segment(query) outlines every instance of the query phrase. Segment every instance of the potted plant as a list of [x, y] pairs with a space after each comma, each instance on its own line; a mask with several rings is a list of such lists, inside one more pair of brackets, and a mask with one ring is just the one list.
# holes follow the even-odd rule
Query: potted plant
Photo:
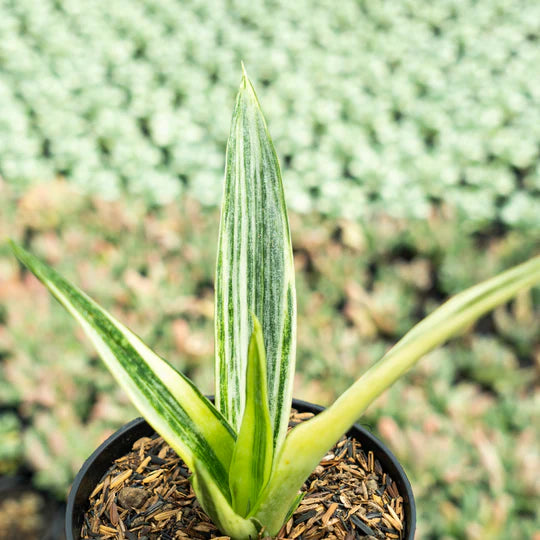
[[[286, 207], [278, 160], [254, 90], [244, 70], [234, 110], [226, 157], [225, 182], [218, 245], [215, 298], [216, 395], [214, 404], [200, 393], [193, 383], [147, 347], [137, 336], [51, 268], [14, 242], [10, 243], [16, 256], [40, 279], [67, 310], [78, 320], [114, 376], [146, 420], [127, 427], [114, 439], [123, 441], [121, 452], [127, 452], [136, 439], [155, 430], [181, 458], [191, 473], [191, 483], [198, 502], [222, 533], [236, 540], [254, 539], [259, 536], [275, 536], [301, 501], [300, 488], [334, 444], [349, 430], [371, 402], [428, 352], [521, 290], [540, 282], [540, 255], [453, 297], [416, 326], [329, 407], [287, 431], [291, 407], [296, 338], [296, 309], [293, 258]], [[107, 443], [90, 461], [111, 465], [119, 455], [111, 455]], [[399, 533], [411, 539], [414, 532], [414, 503], [410, 494], [409, 527]], [[390, 463], [391, 457], [376, 456], [381, 460]], [[371, 445], [366, 438], [361, 444]]]

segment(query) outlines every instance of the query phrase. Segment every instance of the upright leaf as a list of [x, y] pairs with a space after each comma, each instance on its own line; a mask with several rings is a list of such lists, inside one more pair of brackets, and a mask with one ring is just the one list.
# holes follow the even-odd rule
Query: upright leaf
[[268, 405], [266, 383], [266, 363], [262, 330], [261, 326], [257, 318], [253, 315], [253, 330], [249, 345], [248, 362], [246, 373], [246, 399], [243, 416], [232, 458], [229, 475], [232, 505], [236, 512], [243, 516], [247, 516], [254, 507], [262, 488], [266, 485], [271, 473], [273, 452], [273, 440]]
[[233, 115], [230, 135], [227, 148], [224, 195], [221, 216], [216, 275], [216, 302], [215, 325], [216, 347], [216, 404], [234, 428], [239, 429], [245, 403], [245, 376], [248, 346], [251, 333], [250, 312], [254, 313], [261, 322], [267, 361], [267, 381], [270, 415], [274, 436], [274, 446], [278, 446], [286, 434], [292, 391], [292, 375], [295, 363], [296, 307], [293, 260], [288, 220], [278, 159], [254, 90], [244, 71]]
[[219, 412], [198, 390], [193, 383], [152, 351], [134, 334], [77, 288], [69, 283], [51, 268], [15, 243], [11, 242], [12, 249], [19, 260], [29, 268], [81, 325], [113, 375], [142, 415], [182, 458], [192, 471], [196, 460], [199, 467], [206, 470], [209, 478], [226, 498], [230, 498], [228, 483], [228, 471], [235, 442], [235, 435], [225, 419]]

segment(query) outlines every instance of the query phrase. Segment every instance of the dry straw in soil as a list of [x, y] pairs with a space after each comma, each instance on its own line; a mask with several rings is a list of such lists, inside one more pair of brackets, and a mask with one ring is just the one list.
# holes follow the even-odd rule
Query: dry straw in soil
[[[135, 442], [131, 452], [115, 461], [90, 496], [90, 507], [85, 515], [81, 535], [83, 539], [155, 540], [190, 539], [230, 539], [221, 535], [197, 502], [189, 480], [190, 473], [178, 456], [158, 435], [150, 438], [144, 437]], [[403, 500], [397, 490], [396, 484], [384, 471], [371, 451], [366, 454], [356, 440], [344, 436], [323, 459], [304, 485], [305, 496], [297, 509], [276, 538], [305, 540], [402, 539], [404, 532]], [[299, 413], [293, 410], [290, 422], [290, 427], [312, 416], [312, 413]]]

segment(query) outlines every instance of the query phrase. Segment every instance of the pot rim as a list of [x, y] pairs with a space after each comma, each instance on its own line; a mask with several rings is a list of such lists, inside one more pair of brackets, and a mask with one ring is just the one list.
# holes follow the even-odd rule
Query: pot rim
[[[66, 540], [79, 540], [80, 534], [76, 537], [76, 531], [80, 526], [74, 518], [80, 501], [79, 493], [82, 488], [88, 490], [88, 482], [87, 477], [94, 468], [99, 468], [99, 479], [106, 472], [114, 460], [122, 455], [122, 450], [118, 451], [118, 455], [110, 460], [101, 458], [104, 453], [108, 455], [111, 447], [123, 440], [125, 436], [137, 431], [137, 436], [133, 438], [130, 444], [142, 436], [136, 428], [154, 433], [155, 431], [144, 418], [138, 417], [125, 424], [98, 446], [82, 465], [74, 480], [69, 493], [67, 501], [65, 525]], [[403, 498], [407, 529], [405, 540], [413, 540], [416, 527], [416, 506], [414, 496], [410, 482], [403, 468], [395, 456], [382, 442], [363, 426], [355, 423], [347, 433], [354, 431], [358, 432], [362, 439], [362, 445], [375, 452], [377, 458], [381, 463], [383, 467], [395, 469], [389, 473], [400, 489], [400, 493]], [[326, 409], [319, 405], [293, 398], [292, 407], [310, 410], [317, 414]], [[84, 497], [87, 501], [91, 491]], [[95, 487], [100, 479], [92, 485]], [[208, 397], [213, 401], [213, 395]]]

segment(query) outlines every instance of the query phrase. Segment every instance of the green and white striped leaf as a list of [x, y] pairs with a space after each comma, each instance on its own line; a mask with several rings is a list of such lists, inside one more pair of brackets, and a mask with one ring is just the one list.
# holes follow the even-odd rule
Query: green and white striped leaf
[[246, 399], [243, 416], [232, 458], [229, 475], [230, 488], [233, 508], [240, 515], [247, 516], [254, 508], [262, 489], [268, 481], [272, 470], [273, 444], [272, 430], [269, 413], [266, 383], [266, 363], [262, 328], [257, 318], [253, 314], [253, 330], [249, 344], [248, 359], [246, 374]]
[[352, 425], [371, 403], [424, 355], [497, 306], [509, 300], [519, 292], [540, 282], [540, 255], [453, 297], [416, 326], [378, 362], [374, 365], [327, 409], [308, 421], [298, 425], [288, 434], [280, 454], [277, 458], [270, 482], [261, 497], [261, 504], [254, 516], [267, 527], [270, 534], [275, 534], [279, 529], [300, 487], [328, 450]]
[[152, 351], [133, 333], [110, 315], [79, 289], [69, 283], [50, 267], [12, 241], [11, 246], [18, 259], [29, 268], [81, 325], [111, 372], [143, 416], [183, 459], [192, 471], [195, 459], [227, 500], [230, 496], [228, 482], [228, 471], [235, 442], [235, 434], [223, 416], [198, 390], [193, 383]]
[[274, 446], [278, 447], [286, 433], [290, 408], [296, 344], [296, 304], [293, 260], [288, 220], [278, 159], [254, 90], [244, 71], [240, 88], [237, 96], [227, 148], [224, 195], [221, 214], [216, 276], [215, 334], [216, 338], [216, 404], [235, 430], [239, 429], [245, 402], [245, 376], [248, 346], [251, 333], [250, 312], [255, 313], [262, 325], [267, 362], [267, 380], [269, 407], [274, 437]]

